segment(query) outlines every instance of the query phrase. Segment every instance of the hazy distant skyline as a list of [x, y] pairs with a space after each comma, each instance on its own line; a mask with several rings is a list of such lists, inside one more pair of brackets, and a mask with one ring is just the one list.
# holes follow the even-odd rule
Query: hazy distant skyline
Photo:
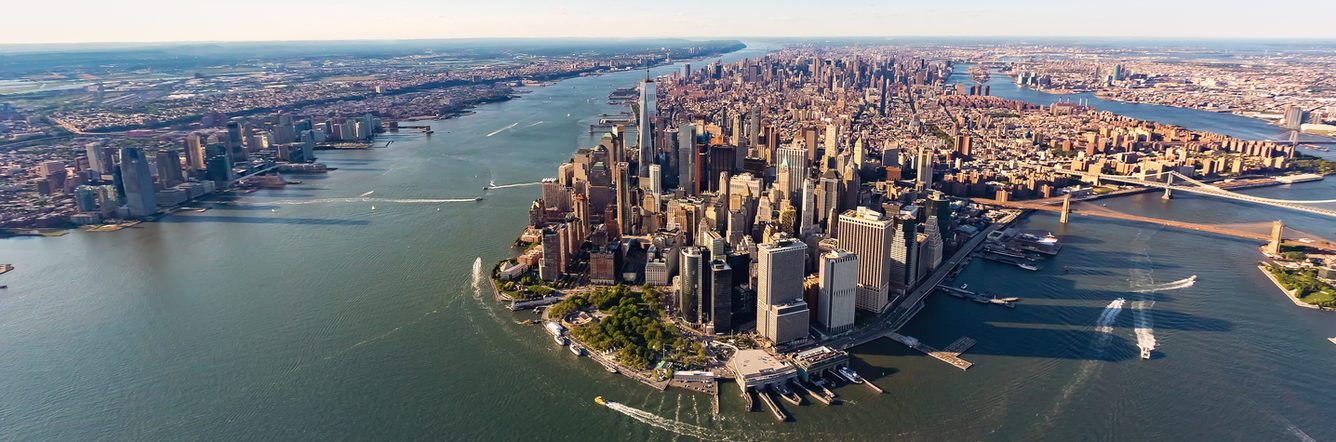
[[1329, 21], [1336, 13], [1336, 2], [1325, 0], [1299, 0], [1281, 3], [1229, 0], [1130, 0], [1092, 4], [1046, 0], [922, 2], [851, 0], [803, 1], [775, 0], [643, 2], [639, 5], [585, 0], [560, 1], [510, 0], [442, 4], [428, 0], [388, 0], [368, 2], [341, 0], [242, 0], [203, 4], [173, 0], [68, 0], [56, 3], [22, 2], [7, 7], [0, 44], [127, 42], [413, 39], [488, 37], [733, 37], [1017, 36], [1336, 39], [1336, 28]]

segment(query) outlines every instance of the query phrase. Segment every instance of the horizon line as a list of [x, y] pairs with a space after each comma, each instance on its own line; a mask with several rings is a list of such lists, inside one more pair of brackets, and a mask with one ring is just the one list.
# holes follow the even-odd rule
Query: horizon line
[[710, 41], [733, 40], [743, 42], [750, 40], [838, 40], [861, 39], [1028, 39], [1115, 40], [1209, 41], [1260, 41], [1273, 42], [1279, 40], [1309, 43], [1322, 42], [1336, 43], [1336, 36], [1324, 37], [1256, 36], [1237, 37], [1233, 36], [1143, 36], [1121, 35], [974, 35], [918, 34], [914, 35], [853, 35], [797, 36], [774, 35], [760, 36], [646, 36], [628, 37], [606, 36], [469, 36], [402, 38], [346, 38], [281, 40], [277, 39], [235, 40], [137, 40], [91, 41], [21, 42], [0, 42], [0, 47], [31, 47], [75, 45], [169, 45], [208, 44], [281, 43], [423, 42], [442, 41], [530, 41], [553, 40], [621, 41], [662, 40]]

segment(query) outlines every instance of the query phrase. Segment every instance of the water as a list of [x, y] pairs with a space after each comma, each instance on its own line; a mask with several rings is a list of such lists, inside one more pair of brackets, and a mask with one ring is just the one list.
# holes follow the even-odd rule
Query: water
[[[974, 262], [955, 282], [1025, 299], [1014, 311], [936, 296], [904, 331], [940, 348], [964, 335], [980, 342], [963, 356], [977, 364], [966, 373], [885, 339], [856, 349], [854, 367], [889, 391], [879, 396], [860, 386], [840, 388], [845, 406], [786, 406], [796, 423], [778, 424], [766, 413], [744, 413], [735, 385], [725, 385], [721, 417], [712, 417], [707, 396], [646, 388], [556, 347], [540, 329], [513, 323], [534, 316], [497, 308], [483, 276], [493, 262], [508, 255], [538, 189], [522, 185], [550, 176], [577, 146], [594, 144], [585, 126], [612, 108], [604, 103], [607, 91], [632, 85], [644, 73], [630, 72], [564, 81], [458, 119], [434, 122], [435, 135], [401, 134], [388, 149], [322, 153], [322, 161], [341, 169], [324, 176], [301, 176], [304, 185], [256, 192], [233, 204], [112, 233], [72, 233], [62, 238], [0, 240], [0, 261], [19, 266], [0, 281], [0, 366], [0, 438], [20, 440], [157, 439], [650, 439], [809, 440], [896, 439], [1246, 439], [1336, 438], [1336, 424], [1324, 417], [1336, 404], [1325, 368], [1336, 366], [1336, 352], [1323, 338], [1336, 335], [1332, 316], [1293, 307], [1252, 265], [1259, 256], [1250, 242], [1123, 222], [1080, 218], [1063, 227], [1052, 214], [1035, 214], [1023, 226], [1063, 236], [1067, 248], [1037, 274], [987, 262]], [[1106, 201], [1112, 210], [1246, 224], [1282, 217], [1305, 231], [1332, 234], [1332, 223], [1316, 216], [1186, 195], [1166, 203], [1152, 193]], [[1259, 195], [1312, 198], [1336, 193], [1336, 179], [1253, 191]], [[1137, 306], [1143, 308], [1158, 346], [1154, 360], [1142, 362], [1136, 348]], [[1101, 312], [1121, 297], [1126, 303], [1110, 324], [1100, 323]], [[1149, 287], [1162, 287], [1198, 275], [1192, 286], [1138, 293]], [[597, 407], [595, 394], [617, 402], [621, 408]], [[759, 47], [726, 58], [763, 53]]]

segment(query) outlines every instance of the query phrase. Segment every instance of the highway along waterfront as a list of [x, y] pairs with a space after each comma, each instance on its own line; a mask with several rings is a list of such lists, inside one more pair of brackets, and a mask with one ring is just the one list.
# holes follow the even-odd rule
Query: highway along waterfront
[[[847, 406], [785, 406], [796, 422], [779, 424], [767, 412], [747, 412], [733, 385], [725, 385], [720, 417], [712, 417], [710, 397], [675, 389], [660, 393], [559, 348], [539, 327], [515, 324], [533, 313], [512, 313], [493, 302], [483, 271], [507, 255], [538, 188], [516, 185], [546, 178], [580, 146], [593, 145], [587, 126], [619, 108], [605, 104], [608, 93], [643, 78], [643, 71], [562, 80], [510, 101], [482, 106], [473, 115], [430, 123], [436, 133], [388, 135], [390, 148], [322, 153], [320, 160], [339, 171], [279, 190], [262, 190], [202, 213], [184, 213], [122, 231], [0, 240], [0, 261], [17, 267], [0, 278], [0, 376], [0, 432], [15, 440], [164, 439], [377, 439], [515, 440], [520, 439], [732, 440], [1187, 439], [1336, 439], [1336, 424], [1314, 410], [1336, 410], [1336, 383], [1324, 370], [1336, 365], [1336, 352], [1325, 338], [1336, 334], [1331, 315], [1294, 307], [1253, 265], [1260, 257], [1253, 242], [1135, 223], [1079, 218], [1064, 227], [1053, 213], [1036, 213], [1020, 226], [1061, 236], [1064, 251], [1039, 273], [975, 259], [953, 283], [1024, 299], [1012, 310], [935, 295], [901, 332], [941, 349], [965, 335], [978, 341], [963, 357], [975, 365], [965, 372], [886, 338], [852, 349], [854, 369], [886, 390], [882, 396], [857, 385], [836, 390]], [[1147, 216], [1252, 223], [1280, 218], [1301, 231], [1332, 235], [1330, 219], [1187, 194], [1167, 202], [1149, 193], [1104, 201], [1110, 209]], [[1311, 199], [1336, 193], [1336, 179], [1250, 190], [1250, 194]], [[1158, 342], [1152, 360], [1140, 361], [1136, 343], [1148, 333]], [[765, 45], [723, 56], [726, 61], [765, 54]], [[609, 400], [609, 408], [591, 402], [597, 394]]]

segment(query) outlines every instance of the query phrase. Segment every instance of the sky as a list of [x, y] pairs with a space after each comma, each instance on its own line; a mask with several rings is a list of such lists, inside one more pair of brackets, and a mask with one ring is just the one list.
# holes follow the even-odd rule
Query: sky
[[857, 0], [679, 0], [650, 2], [638, 0], [443, 0], [236, 0], [204, 2], [185, 0], [64, 0], [46, 2], [16, 1], [0, 8], [0, 44], [108, 42], [241, 41], [397, 39], [488, 37], [686, 37], [1007, 36], [1230, 38], [1336, 39], [1336, 0], [1290, 0], [1278, 2], [1226, 0], [953, 0], [949, 1]]

